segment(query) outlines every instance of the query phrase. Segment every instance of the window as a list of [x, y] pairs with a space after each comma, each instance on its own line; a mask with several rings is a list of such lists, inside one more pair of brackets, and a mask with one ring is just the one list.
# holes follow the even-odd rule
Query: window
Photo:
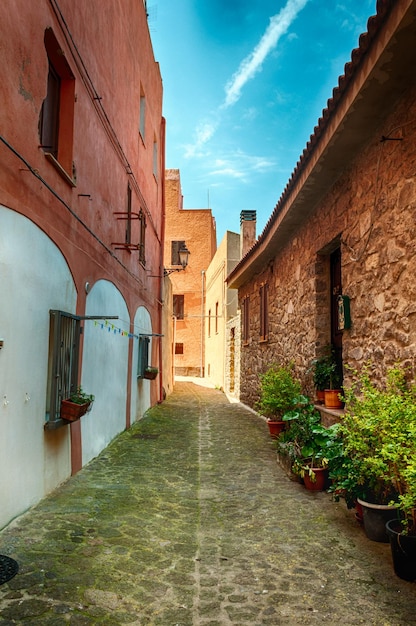
[[131, 188], [129, 183], [127, 189], [127, 207], [126, 224], [125, 243], [129, 245], [133, 242], [131, 240], [132, 218], [132, 193]]
[[76, 391], [78, 384], [78, 367], [81, 329], [79, 317], [59, 310], [50, 310], [49, 349], [48, 380], [46, 408], [48, 428], [52, 428], [59, 422], [61, 401], [70, 397], [72, 393]]
[[211, 335], [211, 309], [209, 309], [208, 316], [208, 337], [212, 336]]
[[153, 144], [153, 174], [157, 179], [158, 171], [158, 147], [157, 142], [155, 137]]
[[145, 370], [149, 363], [149, 353], [150, 337], [140, 335], [138, 345], [138, 359], [137, 374], [137, 378], [140, 379], [144, 378], [144, 374]]
[[265, 342], [268, 338], [269, 327], [268, 312], [268, 284], [263, 284], [260, 288], [259, 294], [260, 298], [260, 340]]
[[219, 304], [220, 303], [216, 302], [215, 307], [215, 333], [218, 334], [218, 320], [219, 308]]
[[185, 247], [185, 242], [184, 240], [182, 241], [172, 241], [171, 244], [171, 265], [181, 265], [180, 260], [179, 254], [179, 250], [184, 247]]
[[184, 318], [184, 295], [173, 294], [173, 315], [179, 320], [183, 320]]
[[140, 102], [140, 112], [139, 131], [143, 141], [145, 140], [145, 128], [146, 106], [146, 100], [143, 92], [141, 89]]
[[175, 343], [175, 354], [178, 354], [183, 355], [184, 352], [183, 347], [183, 343]]
[[146, 218], [145, 214], [141, 208], [139, 215], [140, 225], [139, 255], [139, 260], [142, 265], [146, 265], [146, 248], [145, 244], [146, 226]]
[[75, 79], [58, 42], [51, 28], [46, 28], [44, 38], [44, 42], [49, 64], [47, 83], [47, 93], [42, 105], [39, 123], [39, 130], [41, 146], [48, 158], [64, 178], [74, 186], [73, 175], [73, 164], [72, 159], [75, 92]]
[[250, 301], [248, 296], [243, 299], [242, 304], [242, 339], [243, 343], [248, 343], [249, 339], [249, 307]]

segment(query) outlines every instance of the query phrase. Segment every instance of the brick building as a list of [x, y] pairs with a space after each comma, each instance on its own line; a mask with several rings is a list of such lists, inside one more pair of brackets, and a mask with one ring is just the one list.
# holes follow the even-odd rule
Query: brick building
[[[399, 362], [416, 370], [416, 229], [415, 225], [416, 191], [415, 165], [416, 161], [416, 0], [379, 0], [376, 14], [368, 20], [368, 33], [363, 34], [309, 141], [284, 191], [259, 239], [228, 277], [228, 286], [238, 289], [242, 314], [241, 399], [253, 407], [258, 391], [258, 374], [274, 362], [286, 363], [293, 361], [307, 391], [313, 392], [308, 367], [321, 348], [331, 342], [344, 366], [344, 381], [350, 377], [345, 365], [358, 369], [368, 360], [372, 360], [374, 380], [383, 380], [387, 367]], [[342, 328], [339, 318], [339, 306], [350, 304], [351, 326]]]
[[[0, 28], [2, 104], [0, 112], [0, 276], [2, 296], [0, 300], [0, 387], [3, 400], [0, 424], [0, 473], [2, 477], [0, 528], [31, 506], [99, 453], [116, 436], [162, 396], [162, 372], [153, 383], [142, 376], [145, 364], [160, 365], [162, 318], [162, 278], [149, 278], [162, 275], [163, 251], [164, 121], [162, 115], [162, 80], [152, 49], [144, 2], [123, 0], [123, 11], [114, 0], [90, 0], [76, 3], [71, 0], [3, 0], [0, 5]], [[61, 418], [61, 402], [80, 385], [95, 398], [91, 412], [71, 424]]]
[[184, 244], [189, 251], [189, 261], [185, 271], [172, 272], [170, 276], [173, 288], [173, 305], [172, 314], [174, 321], [174, 370], [177, 375], [196, 376], [204, 377], [204, 341], [205, 325], [204, 321], [206, 288], [205, 273], [216, 251], [216, 237], [215, 222], [210, 209], [184, 209], [179, 169], [168, 169], [165, 173], [165, 192], [166, 219], [164, 253], [165, 269], [180, 269], [179, 250]]

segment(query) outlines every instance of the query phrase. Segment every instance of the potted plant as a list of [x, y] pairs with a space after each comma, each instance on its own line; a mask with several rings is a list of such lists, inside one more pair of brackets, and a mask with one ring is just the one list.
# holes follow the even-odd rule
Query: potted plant
[[327, 378], [329, 381], [328, 387], [324, 389], [324, 403], [326, 408], [342, 408], [343, 404], [341, 398], [342, 388], [341, 390], [342, 376], [339, 365], [336, 360], [333, 351], [323, 367], [326, 371]]
[[301, 390], [301, 383], [293, 376], [293, 365], [285, 366], [274, 364], [264, 373], [259, 375], [260, 384], [259, 393], [259, 399], [256, 403], [256, 408], [260, 413], [266, 417], [271, 437], [275, 438], [281, 433], [285, 426], [283, 419], [283, 415], [295, 407]]
[[157, 367], [151, 366], [147, 366], [144, 370], [144, 378], [150, 380], [154, 380], [157, 376], [159, 371]]
[[328, 366], [332, 356], [328, 354], [324, 354], [324, 355], [313, 360], [309, 369], [312, 373], [314, 386], [316, 391], [316, 396], [317, 402], [324, 404], [324, 390], [330, 386], [330, 379], [329, 370]]
[[414, 458], [416, 453], [415, 437], [416, 433], [416, 392], [414, 388], [408, 391], [404, 373], [400, 368], [393, 368], [388, 372], [386, 384], [380, 388], [370, 381], [370, 368], [368, 364], [360, 374], [355, 372], [355, 379], [350, 388], [345, 390], [346, 410], [341, 419], [341, 432], [346, 456], [350, 458], [351, 477], [357, 481], [357, 500], [363, 509], [364, 528], [368, 537], [376, 541], [388, 541], [385, 525], [390, 519], [397, 519], [400, 502], [405, 502], [409, 488], [407, 476], [409, 458]]
[[319, 413], [308, 398], [300, 395], [298, 406], [293, 410], [285, 414], [284, 421], [289, 421], [289, 426], [286, 432], [282, 435], [281, 444], [286, 450], [292, 460], [292, 471], [301, 477], [306, 487], [311, 490], [321, 490], [325, 488], [328, 472], [328, 465], [333, 454], [332, 447], [337, 434], [338, 423], [328, 428], [321, 425]]
[[90, 410], [95, 397], [94, 395], [85, 393], [80, 385], [75, 392], [70, 395], [70, 397], [61, 401], [60, 417], [68, 421], [76, 421], [88, 411]]

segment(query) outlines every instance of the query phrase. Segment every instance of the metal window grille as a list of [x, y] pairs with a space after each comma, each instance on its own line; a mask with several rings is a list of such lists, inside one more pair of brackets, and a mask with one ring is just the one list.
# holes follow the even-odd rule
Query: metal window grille
[[146, 218], [144, 213], [141, 208], [139, 215], [140, 223], [140, 231], [139, 254], [139, 260], [144, 266], [146, 263], [146, 248], [145, 244], [146, 230]]
[[56, 310], [50, 310], [49, 366], [47, 401], [47, 421], [52, 422], [59, 421], [61, 401], [68, 398], [77, 389], [78, 379], [79, 355], [81, 327], [79, 317], [68, 313]]
[[149, 364], [149, 352], [150, 338], [147, 336], [139, 336], [138, 351], [138, 357], [137, 378], [144, 378], [145, 369]]
[[268, 330], [269, 325], [268, 314], [268, 284], [263, 284], [260, 288], [260, 339], [264, 341], [268, 338]]

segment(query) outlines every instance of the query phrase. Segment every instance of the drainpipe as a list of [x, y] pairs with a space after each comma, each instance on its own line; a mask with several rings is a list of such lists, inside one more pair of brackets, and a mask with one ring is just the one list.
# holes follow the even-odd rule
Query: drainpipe
[[200, 377], [203, 378], [204, 368], [204, 288], [205, 274], [205, 270], [202, 270], [201, 273], [202, 284], [201, 285], [201, 354], [200, 373]]
[[[160, 173], [161, 181], [161, 196], [162, 211], [161, 234], [160, 254], [159, 289], [159, 334], [163, 336], [163, 322], [164, 274], [163, 270], [164, 266], [164, 251], [165, 229], [165, 148], [166, 120], [162, 115], [161, 124], [161, 169]], [[164, 337], [160, 335], [159, 340], [159, 403], [163, 402], [163, 343]]]

